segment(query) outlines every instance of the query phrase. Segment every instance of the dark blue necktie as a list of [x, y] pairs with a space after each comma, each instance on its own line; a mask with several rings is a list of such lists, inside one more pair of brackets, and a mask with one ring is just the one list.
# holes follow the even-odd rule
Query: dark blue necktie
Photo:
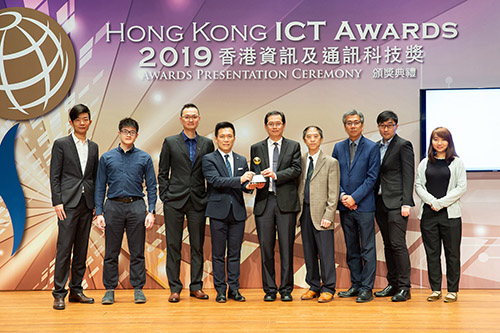
[[[275, 174], [276, 174], [278, 164], [279, 154], [278, 143], [276, 142], [274, 142], [273, 158], [272, 169]], [[272, 189], [276, 194], [276, 181], [274, 180], [272, 180]]]
[[234, 176], [233, 175], [231, 165], [229, 160], [229, 156], [230, 155], [226, 154], [224, 155], [227, 169], [230, 177]]
[[305, 183], [304, 194], [304, 202], [309, 203], [310, 203], [310, 181], [312, 177], [314, 170], [314, 164], [313, 159], [310, 155], [309, 158], [310, 162], [307, 171], [306, 179]]

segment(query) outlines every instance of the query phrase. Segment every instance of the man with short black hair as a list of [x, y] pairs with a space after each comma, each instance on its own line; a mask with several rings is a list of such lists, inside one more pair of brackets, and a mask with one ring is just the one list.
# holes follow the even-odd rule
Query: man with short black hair
[[165, 138], [160, 155], [158, 179], [160, 198], [164, 204], [164, 213], [167, 250], [166, 271], [171, 293], [168, 302], [179, 302], [183, 285], [180, 279], [180, 271], [182, 240], [184, 220], [186, 216], [189, 233], [189, 243], [191, 251], [191, 269], [190, 296], [204, 300], [208, 299], [208, 295], [203, 292], [203, 249], [206, 222], [205, 211], [207, 200], [206, 186], [202, 171], [202, 157], [214, 151], [214, 146], [211, 140], [198, 134], [196, 130], [201, 118], [198, 108], [193, 104], [186, 104], [181, 109], [179, 119], [183, 127], [182, 133]]
[[58, 220], [58, 236], [54, 275], [53, 308], [59, 310], [65, 309], [64, 298], [68, 292], [65, 288], [70, 271], [70, 261], [71, 263], [71, 279], [69, 285], [70, 292], [69, 302], [93, 303], [94, 299], [83, 295], [82, 282], [86, 267], [87, 250], [94, 206], [94, 191], [98, 162], [98, 145], [85, 137], [92, 122], [89, 108], [81, 103], [73, 107], [69, 113], [69, 122], [73, 130], [71, 135], [55, 140], [52, 150], [50, 169], [50, 178], [52, 201]]
[[[210, 225], [212, 245], [212, 260], [214, 285], [217, 292], [216, 301], [223, 304], [228, 298], [241, 302], [246, 300], [239, 291], [240, 264], [241, 250], [247, 214], [242, 191], [249, 192], [257, 185], [249, 183], [255, 173], [248, 171], [246, 158], [232, 151], [235, 140], [235, 130], [233, 124], [229, 122], [218, 122], [216, 126], [214, 139], [218, 146], [217, 150], [204, 156], [202, 162], [204, 175], [208, 185], [208, 202], [205, 215], [210, 218]], [[227, 282], [226, 279], [226, 250], [227, 252]], [[229, 286], [229, 291], [226, 299], [226, 291]]]
[[[103, 269], [103, 282], [106, 292], [102, 300], [102, 304], [114, 304], [114, 290], [117, 286], [119, 281], [118, 261], [122, 243], [124, 230], [126, 231], [128, 247], [130, 254], [130, 282], [134, 289], [134, 300], [136, 304], [145, 303], [146, 298], [142, 290], [146, 282], [146, 275], [144, 251], [145, 243], [145, 231], [153, 226], [155, 219], [155, 207], [157, 198], [156, 179], [154, 168], [151, 156], [134, 145], [139, 133], [139, 125], [133, 118], [123, 118], [119, 124], [119, 131], [120, 143], [118, 147], [103, 154], [100, 159], [96, 184], [95, 202], [96, 206], [96, 224], [98, 228], [105, 231], [105, 253]], [[143, 183], [145, 180], [148, 200], [147, 209], [144, 200]], [[103, 208], [106, 191], [107, 199]]]
[[387, 275], [388, 285], [383, 290], [375, 292], [375, 296], [380, 297], [392, 296], [391, 300], [395, 302], [405, 301], [411, 298], [410, 290], [411, 286], [410, 276], [411, 272], [410, 258], [406, 242], [406, 232], [410, 209], [414, 204], [413, 197], [414, 175], [414, 155], [412, 143], [396, 135], [398, 124], [398, 117], [393, 111], [387, 110], [380, 113], [377, 118], [377, 122], [380, 134], [382, 138], [378, 143], [380, 148], [381, 160], [381, 165], [375, 188], [376, 198], [376, 218], [384, 243], [384, 250], [387, 268]]
[[[300, 205], [297, 190], [297, 181], [301, 173], [301, 163], [300, 146], [298, 142], [283, 137], [283, 133], [286, 123], [285, 115], [279, 111], [272, 111], [267, 113], [264, 120], [265, 128], [268, 133], [268, 138], [251, 146], [251, 155], [252, 161], [251, 170], [255, 172], [260, 171], [266, 179], [266, 183], [258, 187], [257, 193], [255, 197], [254, 212], [261, 253], [263, 289], [265, 293], [264, 301], [275, 301], [278, 290], [283, 301], [292, 301], [293, 281], [293, 249], [295, 238], [296, 215], [300, 209]], [[281, 277], [281, 283], [278, 289], [275, 279], [275, 269], [274, 252], [276, 239], [277, 232], [280, 251]], [[254, 161], [257, 157], [262, 161], [258, 167]]]

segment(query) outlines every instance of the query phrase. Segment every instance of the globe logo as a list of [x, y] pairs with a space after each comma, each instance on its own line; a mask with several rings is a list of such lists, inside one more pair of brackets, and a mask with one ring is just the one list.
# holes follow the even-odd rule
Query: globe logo
[[13, 120], [25, 120], [40, 116], [54, 109], [66, 96], [73, 82], [75, 71], [75, 53], [70, 39], [63, 29], [55, 20], [44, 14], [33, 9], [13, 7], [0, 10], [0, 117]]

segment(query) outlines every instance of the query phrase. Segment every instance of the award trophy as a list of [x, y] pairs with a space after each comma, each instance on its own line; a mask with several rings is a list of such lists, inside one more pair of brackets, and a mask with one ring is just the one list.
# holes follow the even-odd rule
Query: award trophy
[[266, 181], [265, 177], [264, 176], [260, 174], [260, 168], [259, 166], [261, 162], [261, 159], [258, 157], [254, 157], [253, 160], [254, 165], [255, 163], [256, 174], [253, 176], [251, 181], [249, 182], [252, 184], [256, 184], [265, 183]]

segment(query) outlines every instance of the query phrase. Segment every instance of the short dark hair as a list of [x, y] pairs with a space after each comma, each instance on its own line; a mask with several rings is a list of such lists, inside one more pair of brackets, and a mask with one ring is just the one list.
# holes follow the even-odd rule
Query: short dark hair
[[311, 126], [307, 126], [303, 131], [303, 139], [305, 139], [307, 131], [312, 128], [318, 129], [317, 130], [319, 133], [321, 138], [323, 138], [323, 132], [320, 127], [313, 125], [309, 125]]
[[360, 120], [363, 125], [364, 123], [364, 117], [363, 113], [358, 111], [354, 109], [351, 110], [346, 112], [345, 112], [342, 118], [342, 119], [344, 126], [346, 123], [346, 119], [347, 117], [356, 115], [360, 117]]
[[197, 111], [199, 116], [200, 114], [200, 112], [198, 108], [195, 104], [191, 103], [188, 103], [186, 104], [181, 108], [180, 115], [182, 118], [183, 112], [184, 110], [188, 108], [195, 108]]
[[395, 123], [396, 124], [398, 124], [398, 118], [397, 114], [390, 110], [385, 110], [378, 115], [376, 120], [377, 124], [381, 124], [392, 119]]
[[123, 119], [119, 122], [119, 131], [121, 131], [123, 127], [131, 127], [135, 128], [136, 131], [139, 132], [139, 125], [137, 121], [133, 119], [128, 117]]
[[225, 121], [224, 121], [216, 124], [215, 131], [215, 137], [217, 137], [219, 130], [225, 128], [230, 128], [233, 130], [233, 134], [235, 137], [235, 129], [233, 124], [229, 122]]
[[268, 112], [265, 116], [264, 123], [266, 126], [267, 124], [268, 118], [271, 116], [277, 115], [281, 116], [281, 119], [284, 125], [286, 122], [286, 121], [284, 113], [276, 110]]
[[78, 118], [78, 116], [82, 113], [87, 113], [89, 117], [90, 120], [91, 118], [91, 116], [89, 108], [86, 105], [82, 104], [78, 104], [74, 106], [73, 106], [69, 112], [69, 116], [71, 121], [73, 122], [74, 120]]
[[431, 163], [437, 162], [435, 156], [436, 152], [432, 146], [432, 140], [435, 135], [447, 141], [449, 146], [447, 147], [445, 159], [447, 163], [451, 163], [457, 155], [455, 149], [451, 133], [447, 128], [443, 127], [438, 127], [433, 130], [430, 136], [429, 146], [428, 153], [428, 158]]

